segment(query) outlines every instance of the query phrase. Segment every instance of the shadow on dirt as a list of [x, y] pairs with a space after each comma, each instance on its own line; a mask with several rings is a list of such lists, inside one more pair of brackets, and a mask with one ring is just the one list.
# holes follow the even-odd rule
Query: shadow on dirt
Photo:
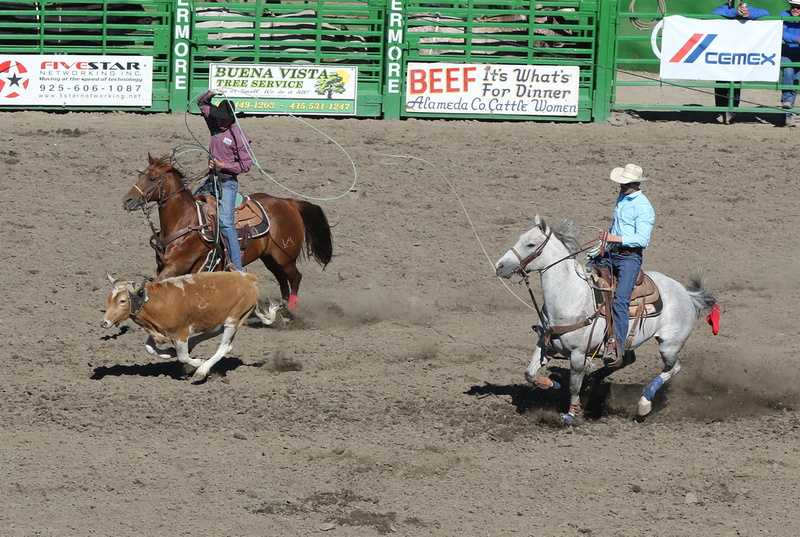
[[[95, 367], [93, 375], [89, 378], [93, 380], [100, 380], [108, 376], [131, 376], [154, 377], [164, 376], [176, 380], [186, 380], [188, 376], [181, 363], [177, 361], [171, 361], [169, 362], [159, 362], [144, 364], [122, 365], [115, 365], [110, 367], [102, 366]], [[212, 370], [212, 374], [224, 377], [228, 372], [236, 369], [245, 364], [241, 359], [233, 357], [221, 359]]]
[[489, 383], [482, 385], [473, 385], [465, 394], [481, 397], [490, 396], [511, 396], [511, 404], [515, 407], [516, 413], [521, 414], [536, 410], [563, 411], [569, 404], [568, 391], [563, 389], [553, 389], [545, 390], [537, 389], [527, 384], [500, 385]]
[[[684, 110], [685, 111], [645, 111], [631, 112], [631, 115], [636, 116], [643, 120], [653, 122], [674, 122], [697, 123], [719, 123], [720, 113], [716, 112]], [[783, 127], [784, 123], [784, 114], [780, 112], [770, 112], [759, 110], [758, 107], [744, 107], [737, 111], [732, 123], [759, 123], [779, 127]]]
[[[498, 385], [490, 383], [472, 386], [465, 394], [482, 397], [490, 395], [511, 397], [511, 404], [518, 414], [546, 411], [561, 413], [568, 411], [570, 401], [568, 381], [570, 372], [565, 368], [552, 369], [549, 378], [561, 384], [561, 388], [539, 389], [527, 384]], [[616, 383], [607, 381], [603, 381], [593, 384], [584, 384], [581, 393], [581, 402], [584, 410], [583, 417], [588, 420], [597, 420], [610, 415], [629, 415], [628, 411], [622, 411], [620, 403], [625, 408], [636, 402], [641, 394], [642, 386], [637, 384]], [[653, 410], [657, 410], [664, 406], [671, 390], [668, 384], [660, 390], [653, 399]]]

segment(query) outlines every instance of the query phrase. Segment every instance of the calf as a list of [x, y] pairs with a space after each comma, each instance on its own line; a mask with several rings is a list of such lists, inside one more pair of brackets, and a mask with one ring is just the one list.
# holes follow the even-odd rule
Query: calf
[[[172, 344], [179, 361], [195, 369], [192, 382], [201, 382], [206, 378], [211, 368], [232, 349], [232, 338], [246, 318], [253, 312], [267, 325], [274, 323], [278, 305], [270, 306], [266, 315], [259, 309], [257, 278], [253, 273], [233, 272], [205, 272], [170, 278], [155, 283], [142, 282], [138, 285], [123, 279], [114, 279], [107, 273], [113, 287], [108, 296], [108, 308], [103, 318], [102, 327], [109, 328], [129, 318], [148, 332], [147, 351], [163, 357], [173, 356], [172, 352], [154, 349], [155, 345]], [[190, 357], [189, 337], [222, 331], [222, 341], [216, 353], [206, 361]]]

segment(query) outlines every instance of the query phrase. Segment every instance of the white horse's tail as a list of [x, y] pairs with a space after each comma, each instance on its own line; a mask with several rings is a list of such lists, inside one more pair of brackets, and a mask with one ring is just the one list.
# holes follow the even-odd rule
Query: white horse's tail
[[689, 285], [686, 288], [691, 298], [695, 309], [696, 317], [700, 317], [702, 313], [711, 308], [716, 304], [716, 299], [712, 291], [706, 287], [706, 283], [701, 270], [691, 276]]

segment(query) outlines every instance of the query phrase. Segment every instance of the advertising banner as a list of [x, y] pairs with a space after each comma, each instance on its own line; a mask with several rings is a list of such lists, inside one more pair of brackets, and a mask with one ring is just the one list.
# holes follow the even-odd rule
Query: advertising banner
[[209, 71], [209, 88], [221, 90], [225, 97], [234, 103], [237, 110], [253, 114], [287, 113], [337, 115], [356, 115], [358, 67], [304, 65], [290, 64], [286, 65], [258, 64], [211, 64]]
[[153, 58], [148, 56], [33, 55], [16, 54], [12, 55], [0, 55], [0, 106], [31, 105], [58, 106], [152, 106], [152, 94]]
[[653, 29], [654, 52], [660, 56], [660, 77], [665, 79], [732, 81], [777, 81], [779, 77], [783, 25], [781, 21], [739, 20], [702, 20], [670, 15], [664, 19], [660, 54], [655, 46], [656, 35], [661, 25]]
[[445, 113], [464, 114], [552, 116], [577, 116], [579, 100], [579, 68], [575, 66], [553, 66], [437, 63], [410, 63], [407, 68], [406, 103], [406, 112], [441, 114]]

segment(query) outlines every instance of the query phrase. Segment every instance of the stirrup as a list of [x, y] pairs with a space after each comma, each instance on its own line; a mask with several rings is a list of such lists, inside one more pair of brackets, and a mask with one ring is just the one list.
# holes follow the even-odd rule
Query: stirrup
[[622, 358], [623, 360], [621, 349], [619, 348], [615, 339], [611, 339], [606, 343], [606, 347], [603, 359], [604, 366], [610, 368], [619, 368], [622, 364]]

